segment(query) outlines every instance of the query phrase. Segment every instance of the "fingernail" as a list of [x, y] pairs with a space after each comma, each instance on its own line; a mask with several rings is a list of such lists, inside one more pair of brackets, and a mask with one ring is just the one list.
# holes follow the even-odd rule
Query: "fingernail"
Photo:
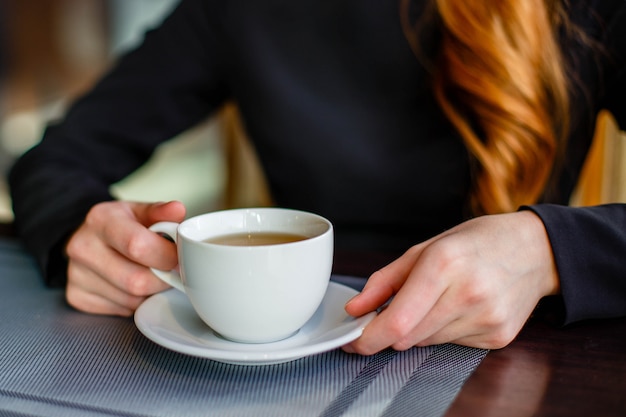
[[347, 306], [353, 302], [353, 300], [354, 300], [360, 295], [358, 294], [354, 296], [347, 301], [345, 305]]

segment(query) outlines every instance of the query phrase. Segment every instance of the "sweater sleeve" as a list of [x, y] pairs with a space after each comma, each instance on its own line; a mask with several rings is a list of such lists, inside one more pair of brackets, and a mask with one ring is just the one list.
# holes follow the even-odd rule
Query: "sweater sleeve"
[[565, 309], [564, 324], [586, 319], [607, 318], [626, 316], [626, 204], [613, 204], [591, 207], [570, 207], [546, 204], [529, 207], [542, 219], [548, 233], [561, 283], [561, 292]]
[[57, 286], [65, 284], [66, 264], [63, 255], [64, 242], [80, 224], [91, 207], [98, 202], [112, 199], [109, 186], [130, 174], [147, 160], [158, 145], [200, 121], [225, 100], [228, 94], [218, 59], [219, 52], [211, 32], [205, 2], [194, 0], [183, 0], [160, 27], [147, 33], [141, 46], [122, 57], [104, 78], [88, 93], [71, 106], [62, 122], [47, 128], [42, 141], [17, 161], [9, 175], [16, 229], [24, 244], [36, 257], [49, 285]]

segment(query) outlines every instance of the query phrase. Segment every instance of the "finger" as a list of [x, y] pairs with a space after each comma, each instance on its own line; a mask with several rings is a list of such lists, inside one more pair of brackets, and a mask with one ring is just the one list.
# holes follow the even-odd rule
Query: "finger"
[[387, 303], [401, 288], [409, 274], [419, 254], [418, 248], [412, 248], [396, 260], [372, 274], [366, 283], [361, 293], [349, 300], [345, 307], [347, 313], [355, 317], [358, 317], [367, 313], [375, 310]]
[[166, 270], [175, 267], [177, 260], [176, 246], [145, 227], [142, 223], [149, 223], [151, 218], [158, 217], [153, 214], [152, 210], [160, 211], [160, 207], [152, 208], [145, 204], [137, 204], [132, 207], [133, 213], [132, 215], [123, 211], [117, 211], [111, 214], [103, 223], [101, 239], [108, 243], [117, 251], [125, 257], [139, 264]]
[[[477, 332], [468, 332], [467, 321], [463, 320], [456, 320], [443, 328], [427, 337], [422, 339], [411, 345], [407, 345], [406, 349], [412, 346], [429, 346], [450, 343], [473, 347], [482, 347], [487, 348], [485, 333]], [[397, 349], [401, 351], [405, 349]]]
[[421, 257], [428, 257], [425, 251], [420, 251], [412, 269], [401, 290], [398, 291], [387, 308], [383, 311], [365, 328], [361, 337], [351, 343], [349, 349], [367, 355], [372, 354], [391, 346], [404, 346], [406, 339], [414, 335], [413, 331], [417, 326], [429, 313], [441, 297], [447, 287], [446, 281], [440, 279], [439, 266], [436, 262], [431, 262]]
[[406, 339], [417, 322], [415, 315], [407, 310], [400, 315], [396, 311], [389, 309], [394, 305], [395, 300], [390, 303], [389, 307], [384, 310], [367, 325], [359, 338], [350, 343], [348, 352], [356, 352], [365, 355], [371, 355], [389, 347], [396, 346], [403, 347], [400, 343]]
[[[448, 342], [468, 334], [468, 331], [473, 331], [471, 323], [461, 319], [458, 308], [446, 300], [450, 298], [446, 296], [445, 290], [444, 292], [421, 320], [414, 318], [414, 324], [408, 326], [404, 334], [398, 334], [399, 338], [390, 346], [396, 350], [406, 350], [414, 346], [425, 346]], [[459, 321], [466, 324], [463, 326], [458, 326]], [[470, 312], [464, 312], [465, 315]]]
[[[82, 286], [87, 287], [89, 282], [86, 278], [91, 277], [93, 282], [104, 281], [123, 293], [141, 297], [150, 295], [168, 288], [168, 286], [160, 280], [145, 266], [135, 263], [109, 247], [103, 241], [96, 239], [87, 239], [81, 234], [76, 236], [71, 243], [71, 257], [70, 266], [74, 267], [76, 272], [72, 275], [68, 274], [68, 278], [83, 278]], [[96, 292], [107, 288], [93, 289], [88, 290]], [[76, 246], [83, 250], [75, 250]]]
[[489, 314], [480, 314], [475, 320], [481, 322], [482, 326], [476, 326], [474, 333], [463, 332], [464, 323], [457, 324], [449, 330], [451, 343], [487, 349], [499, 349], [505, 347], [514, 340], [522, 329], [527, 320], [528, 315], [519, 317], [519, 319], [512, 317], [503, 318], [504, 316], [497, 317], [498, 313], [490, 317]]
[[129, 317], [133, 314], [134, 310], [122, 306], [112, 302], [108, 299], [97, 294], [83, 291], [79, 288], [67, 287], [66, 294], [66, 299], [69, 305], [78, 310], [86, 313], [102, 315], [107, 315]]
[[[106, 314], [129, 315], [144, 301], [146, 297], [170, 287], [153, 276], [149, 270], [137, 265], [134, 271], [130, 268], [126, 268], [127, 275], [123, 277], [113, 276], [100, 276], [91, 269], [75, 263], [68, 268], [68, 284], [66, 290], [66, 297], [70, 304], [81, 310], [96, 313]], [[92, 305], [94, 301], [99, 301]]]
[[129, 295], [143, 297], [151, 295], [169, 288], [169, 286], [158, 278], [146, 267], [130, 261], [116, 253], [112, 252], [108, 262], [104, 263], [99, 263], [91, 268], [93, 271], [124, 293]]
[[493, 349], [506, 346], [512, 339], [505, 342], [500, 342], [495, 339], [488, 329], [482, 329], [471, 325], [471, 320], [460, 318], [451, 322], [438, 331], [414, 344], [416, 346], [428, 346], [449, 343], [472, 347], [487, 349]]
[[[431, 323], [426, 323], [429, 319], [425, 319], [416, 329], [421, 340], [414, 341], [416, 345], [421, 346], [446, 343], [452, 343], [488, 349], [499, 349], [509, 344], [517, 335], [525, 323], [525, 319], [518, 320], [505, 312], [509, 309], [501, 304], [494, 306], [475, 306], [461, 309], [463, 314], [436, 329], [434, 325], [427, 327]], [[433, 313], [433, 317], [442, 316], [446, 314], [440, 310]], [[528, 317], [524, 315], [520, 317]]]
[[477, 283], [468, 286], [461, 283], [462, 279], [459, 275], [451, 274], [446, 282], [455, 283], [450, 285], [440, 282], [444, 287], [439, 297], [426, 312], [424, 316], [401, 338], [396, 341], [392, 346], [395, 350], [405, 350], [416, 345], [420, 346], [450, 342], [461, 337], [484, 331], [487, 313], [491, 309], [496, 307], [498, 303], [483, 303], [492, 299], [489, 295], [482, 292]]
[[144, 297], [135, 297], [123, 291], [95, 274], [90, 270], [80, 265], [72, 264], [68, 267], [68, 282], [66, 290], [66, 299], [70, 305], [78, 310], [94, 314], [101, 314], [125, 316], [130, 316], [139, 304], [143, 301]]
[[183, 203], [178, 201], [169, 201], [171, 202], [159, 203], [131, 203], [131, 208], [135, 217], [140, 223], [146, 227], [148, 227], [157, 222], [164, 221], [181, 222], [185, 217], [186, 209]]
[[[477, 333], [479, 334], [469, 335], [456, 339], [451, 340], [450, 344], [451, 343], [459, 345], [464, 346], [482, 349], [486, 349], [490, 350], [503, 348], [513, 341], [513, 338], [509, 339], [495, 340], [491, 335], [484, 333]], [[436, 338], [433, 338], [433, 344], [441, 344], [440, 342], [436, 342]]]

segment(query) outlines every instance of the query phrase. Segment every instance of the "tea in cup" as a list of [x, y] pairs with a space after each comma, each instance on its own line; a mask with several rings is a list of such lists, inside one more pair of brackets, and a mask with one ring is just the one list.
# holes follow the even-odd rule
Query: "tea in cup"
[[213, 212], [193, 217], [180, 223], [162, 222], [151, 225], [150, 230], [173, 237], [177, 245], [180, 272], [151, 269], [156, 276], [186, 294], [199, 317], [218, 334], [229, 340], [247, 343], [261, 343], [277, 341], [295, 334], [313, 315], [321, 303], [328, 287], [332, 267], [333, 249], [333, 227], [330, 221], [318, 215], [302, 211], [279, 208], [247, 208]]

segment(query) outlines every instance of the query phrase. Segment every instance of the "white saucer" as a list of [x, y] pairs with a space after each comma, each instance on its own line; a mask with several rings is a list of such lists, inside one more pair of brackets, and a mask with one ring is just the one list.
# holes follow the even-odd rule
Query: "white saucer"
[[322, 303], [312, 318], [294, 335], [286, 339], [272, 343], [254, 344], [239, 343], [226, 340], [219, 336], [197, 316], [186, 296], [177, 290], [173, 289], [151, 296], [137, 310], [134, 317], [137, 327], [147, 338], [164, 347], [180, 353], [201, 357], [232, 364], [245, 365], [258, 365], [273, 364], [291, 361], [299, 358], [332, 350], [353, 341], [361, 335], [364, 327], [376, 316], [375, 311], [357, 319], [350, 316], [344, 310], [345, 303], [358, 292], [346, 286], [331, 281]]

